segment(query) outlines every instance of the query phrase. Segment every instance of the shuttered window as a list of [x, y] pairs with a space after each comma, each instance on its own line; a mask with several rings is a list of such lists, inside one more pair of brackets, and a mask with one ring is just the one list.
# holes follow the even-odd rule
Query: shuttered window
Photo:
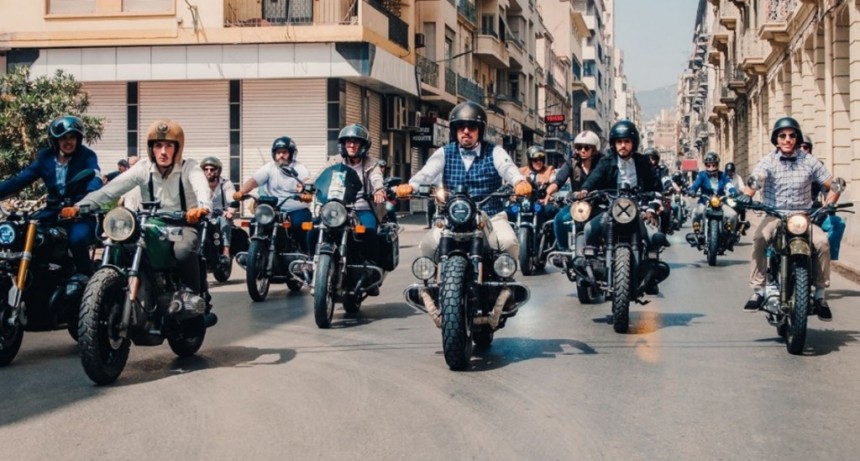
[[126, 92], [126, 82], [122, 82], [84, 83], [82, 87], [87, 94], [90, 104], [86, 114], [104, 118], [104, 127], [101, 138], [89, 146], [98, 154], [99, 163], [102, 173], [109, 173], [116, 170], [116, 162], [127, 157], [128, 152], [126, 131], [127, 127]]
[[122, 11], [126, 13], [155, 12], [172, 12], [174, 0], [122, 0]]

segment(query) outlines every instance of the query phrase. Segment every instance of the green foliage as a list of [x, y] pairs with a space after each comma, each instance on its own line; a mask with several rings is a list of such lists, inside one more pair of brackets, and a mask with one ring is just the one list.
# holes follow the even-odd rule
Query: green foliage
[[[81, 88], [81, 84], [71, 75], [60, 70], [50, 77], [38, 77], [31, 80], [29, 67], [18, 66], [8, 73], [0, 76], [0, 178], [5, 179], [17, 173], [31, 163], [40, 148], [48, 146], [48, 128], [52, 120], [62, 115], [74, 115], [81, 118], [85, 125], [85, 137], [84, 144], [90, 144], [99, 139], [104, 128], [104, 118], [84, 115], [89, 105], [88, 95]], [[29, 189], [21, 192], [26, 196], [32, 196], [36, 191]], [[41, 188], [41, 183], [34, 185]]]

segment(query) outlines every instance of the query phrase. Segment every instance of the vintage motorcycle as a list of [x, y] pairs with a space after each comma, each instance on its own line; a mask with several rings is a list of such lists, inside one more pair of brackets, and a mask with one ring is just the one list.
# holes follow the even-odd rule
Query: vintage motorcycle
[[551, 219], [544, 219], [547, 207], [540, 202], [546, 195], [546, 187], [535, 187], [529, 196], [518, 196], [511, 199], [506, 208], [509, 218], [519, 240], [519, 255], [518, 260], [520, 269], [524, 275], [530, 275], [545, 268], [549, 254], [555, 246], [555, 238]]
[[[583, 256], [583, 251], [571, 250], [567, 251], [551, 251], [548, 258], [556, 260], [570, 281], [575, 283], [578, 300], [582, 304], [600, 303], [604, 301], [604, 290], [600, 288], [598, 281], [605, 279], [605, 266], [602, 260], [595, 260], [593, 265], [585, 265], [585, 259], [576, 260], [577, 256]], [[571, 220], [572, 232], [568, 234], [568, 248], [575, 249], [583, 249], [585, 245], [584, 228], [586, 223], [601, 210], [601, 205], [593, 207], [588, 201], [580, 200], [569, 204], [565, 201], [565, 206], [571, 206]], [[579, 271], [572, 265], [575, 260], [580, 266]], [[604, 204], [602, 208], [607, 208]]]
[[652, 192], [640, 192], [626, 184], [618, 189], [589, 192], [585, 199], [574, 204], [572, 215], [575, 221], [585, 223], [592, 214], [592, 207], [596, 205], [606, 208], [604, 215], [592, 219], [603, 219], [603, 232], [601, 244], [597, 246], [587, 245], [583, 236], [581, 240], [582, 255], [572, 260], [577, 279], [577, 292], [581, 287], [591, 301], [602, 295], [612, 301], [612, 321], [614, 330], [618, 333], [626, 333], [629, 326], [629, 310], [631, 302], [646, 304], [642, 299], [649, 287], [654, 287], [669, 276], [671, 268], [664, 262], [659, 260], [659, 254], [667, 244], [664, 233], [656, 233], [650, 245], [641, 213], [642, 204], [660, 196]]
[[200, 238], [201, 252], [206, 265], [207, 271], [211, 272], [218, 282], [226, 282], [232, 273], [233, 258], [240, 252], [247, 252], [249, 244], [247, 234], [239, 228], [231, 226], [231, 244], [229, 257], [223, 254], [225, 240], [217, 218], [223, 215], [223, 210], [216, 210], [201, 220], [200, 229]]
[[[173, 242], [181, 240], [185, 218], [184, 211], [159, 212], [160, 201], [141, 203], [142, 211], [135, 213], [123, 207], [114, 208], [105, 215], [103, 229], [107, 237], [102, 264], [86, 285], [80, 310], [79, 343], [83, 368], [90, 379], [100, 385], [112, 383], [120, 376], [128, 359], [130, 343], [140, 346], [161, 345], [166, 338], [173, 353], [181, 357], [194, 355], [203, 344], [207, 328], [215, 325], [217, 319], [210, 309], [204, 261], [199, 258], [202, 292], [196, 293], [182, 287], [179, 278], [177, 262], [173, 249]], [[88, 211], [81, 208], [81, 214], [86, 215]]]
[[[724, 255], [726, 251], [733, 251], [738, 238], [738, 230], [729, 220], [724, 217], [723, 206], [737, 207], [735, 199], [730, 196], [713, 194], [708, 196], [708, 201], [705, 206], [703, 219], [705, 223], [704, 227], [700, 222], [693, 222], [694, 232], [686, 234], [686, 241], [692, 246], [704, 251], [709, 266], [716, 266], [718, 255]], [[700, 198], [703, 195], [695, 195]]]
[[[436, 194], [439, 199], [438, 212], [442, 224], [441, 237], [434, 258], [420, 256], [412, 264], [412, 273], [421, 283], [409, 285], [403, 293], [408, 304], [429, 314], [438, 328], [442, 329], [442, 338], [445, 361], [451, 370], [463, 370], [468, 367], [474, 344], [485, 348], [492, 343], [495, 330], [505, 327], [507, 319], [516, 315], [520, 306], [528, 301], [531, 292], [526, 286], [513, 280], [517, 265], [516, 260], [509, 255], [492, 247], [489, 242], [491, 224], [485, 214], [479, 212], [479, 205], [494, 197], [506, 197], [512, 194], [511, 186], [507, 186], [477, 202], [471, 198], [466, 187], [459, 187], [446, 197], [447, 190], [437, 189]], [[415, 196], [427, 198], [431, 186], [421, 186]]]
[[[6, 366], [14, 360], [21, 346], [24, 331], [49, 331], [66, 329], [73, 339], [77, 339], [78, 310], [87, 280], [86, 276], [77, 274], [69, 248], [67, 231], [58, 225], [59, 209], [73, 203], [67, 199], [60, 203], [49, 203], [41, 209], [26, 211], [7, 211], [0, 207], [0, 214], [6, 219], [0, 223], [0, 293], [5, 295], [0, 305], [0, 366]], [[67, 196], [80, 195], [95, 175], [95, 170], [83, 170], [66, 184]]]
[[[812, 244], [812, 232], [825, 232], [813, 224], [827, 215], [853, 206], [853, 202], [833, 206], [815, 207], [811, 210], [780, 211], [759, 202], [753, 202], [745, 206], [750, 210], [757, 210], [780, 220], [774, 237], [768, 245], [767, 256], [767, 282], [764, 302], [761, 309], [766, 312], [768, 322], [775, 327], [779, 336], [785, 339], [788, 352], [794, 355], [802, 354], [805, 344], [807, 329], [807, 316], [814, 314], [814, 305], [812, 285], [815, 267], [814, 260], [816, 251]], [[845, 184], [844, 179], [836, 178], [833, 182], [833, 190], [837, 192], [844, 190]], [[754, 190], [759, 190], [760, 182], [752, 176], [749, 180], [749, 186]]]
[[[318, 328], [330, 328], [336, 303], [341, 303], [346, 313], [357, 313], [368, 296], [377, 295], [387, 273], [394, 270], [399, 262], [399, 227], [397, 223], [384, 220], [379, 224], [377, 233], [379, 256], [375, 261], [366, 260], [361, 246], [366, 243], [365, 227], [359, 222], [355, 209], [355, 204], [362, 194], [362, 182], [355, 170], [340, 163], [327, 167], [314, 182], [316, 223], [313, 227], [317, 235], [315, 253], [312, 261], [295, 261], [290, 266], [290, 271], [295, 278], [309, 279], [314, 298], [314, 318]], [[392, 177], [385, 180], [386, 190], [399, 184], [400, 178]]]
[[684, 194], [677, 192], [672, 193], [671, 204], [673, 210], [672, 215], [672, 226], [675, 231], [679, 230], [682, 228], [689, 216], [690, 211], [686, 201], [683, 197]]

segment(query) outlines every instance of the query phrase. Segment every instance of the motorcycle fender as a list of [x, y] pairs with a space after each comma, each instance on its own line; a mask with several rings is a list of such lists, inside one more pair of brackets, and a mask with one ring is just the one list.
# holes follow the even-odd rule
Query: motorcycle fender
[[811, 256], [811, 248], [808, 242], [804, 240], [800, 239], [794, 239], [789, 242], [789, 254], [794, 255], [802, 255]]
[[334, 254], [336, 250], [336, 246], [330, 243], [326, 242], [323, 243], [319, 245], [317, 253], [320, 254], [325, 254], [332, 255]]

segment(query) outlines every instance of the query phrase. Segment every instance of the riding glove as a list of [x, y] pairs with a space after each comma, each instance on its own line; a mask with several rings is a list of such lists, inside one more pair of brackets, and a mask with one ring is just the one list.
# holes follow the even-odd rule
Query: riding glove
[[78, 215], [78, 209], [75, 207], [65, 207], [61, 209], [60, 216], [65, 219], [72, 218]]
[[186, 214], [186, 221], [190, 224], [197, 224], [200, 220], [203, 217], [209, 213], [209, 210], [202, 208], [191, 208]]
[[395, 195], [399, 198], [407, 197], [413, 193], [413, 187], [408, 184], [402, 184], [397, 186], [395, 190]]

